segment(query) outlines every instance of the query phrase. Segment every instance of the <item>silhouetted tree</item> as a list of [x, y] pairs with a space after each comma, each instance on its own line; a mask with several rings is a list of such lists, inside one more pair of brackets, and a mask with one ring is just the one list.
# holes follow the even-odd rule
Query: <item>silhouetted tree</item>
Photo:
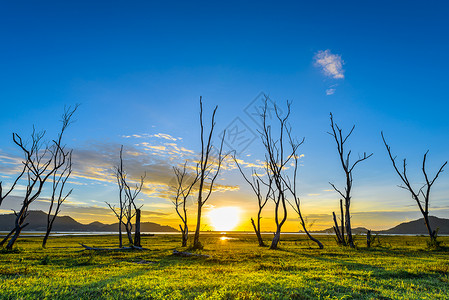
[[[274, 103], [274, 112], [278, 133], [275, 137], [272, 131], [272, 125], [268, 124], [268, 97], [266, 97], [264, 106], [262, 110], [261, 117], [263, 125], [261, 131], [259, 131], [265, 150], [265, 157], [267, 178], [272, 181], [272, 192], [270, 196], [275, 206], [274, 213], [276, 228], [273, 239], [269, 249], [277, 249], [280, 240], [281, 230], [283, 225], [287, 219], [287, 203], [289, 203], [298, 215], [302, 226], [308, 237], [322, 247], [322, 244], [311, 236], [306, 227], [300, 207], [300, 200], [297, 191], [296, 177], [299, 157], [297, 150], [304, 140], [296, 141], [291, 135], [291, 126], [287, 123], [291, 112], [291, 102], [287, 102], [287, 111], [285, 116], [281, 116], [280, 108]], [[292, 179], [289, 176], [288, 169], [291, 162], [294, 167]], [[290, 150], [287, 150], [285, 143], [290, 143]], [[291, 194], [293, 201], [289, 201], [288, 194]]]
[[[139, 245], [135, 245], [132, 236], [132, 230], [133, 228], [132, 223], [132, 219], [139, 213], [139, 217], [136, 221], [140, 222], [140, 210], [143, 205], [137, 207], [135, 201], [137, 197], [140, 193], [142, 189], [146, 175], [145, 173], [140, 179], [140, 182], [137, 183], [131, 188], [128, 183], [125, 176], [123, 180], [125, 195], [127, 205], [124, 216], [125, 222], [125, 228], [127, 232], [128, 239], [130, 244], [136, 246], [141, 246]], [[136, 226], [135, 235], [139, 237], [140, 240], [140, 232], [136, 230], [138, 229], [140, 230], [140, 225]]]
[[119, 247], [121, 248], [123, 246], [122, 231], [122, 225], [124, 225], [123, 219], [124, 217], [124, 213], [126, 202], [125, 203], [123, 178], [124, 174], [123, 167], [123, 144], [120, 150], [120, 161], [117, 167], [115, 167], [115, 175], [117, 183], [119, 190], [119, 207], [117, 208], [113, 205], [107, 202], [106, 203], [116, 216], [118, 220]]
[[[257, 224], [252, 217], [251, 219], [251, 223], [253, 227], [256, 234], [258, 240], [259, 246], [265, 246], [261, 233], [261, 226], [260, 221], [262, 217], [261, 216], [262, 211], [265, 206], [270, 198], [272, 198], [273, 189], [272, 185], [273, 181], [271, 176], [268, 176], [265, 182], [258, 174], [254, 168], [252, 172], [251, 181], [247, 178], [237, 160], [234, 155], [234, 160], [239, 170], [246, 182], [250, 185], [256, 196], [258, 201]], [[267, 169], [268, 165], [269, 164], [265, 163], [265, 170], [268, 175], [269, 172]], [[265, 192], [263, 191], [263, 187], [265, 187]]]
[[213, 190], [213, 186], [221, 168], [223, 161], [226, 156], [222, 152], [224, 139], [226, 132], [224, 132], [222, 138], [217, 158], [212, 157], [212, 151], [213, 147], [212, 142], [212, 138], [215, 125], [215, 116], [218, 106], [216, 106], [213, 112], [211, 122], [211, 127], [208, 136], [205, 136], [203, 122], [203, 112], [202, 99], [200, 96], [200, 116], [201, 138], [201, 156], [199, 161], [198, 184], [197, 211], [197, 219], [196, 228], [194, 236], [193, 249], [200, 249], [203, 247], [199, 239], [200, 235], [201, 223], [202, 208], [210, 197]]
[[187, 224], [188, 222], [187, 207], [186, 209], [187, 200], [191, 193], [193, 188], [198, 181], [199, 166], [197, 163], [196, 169], [195, 176], [189, 176], [187, 165], [187, 160], [181, 168], [177, 167], [173, 167], [173, 170], [177, 179], [176, 184], [176, 193], [173, 202], [176, 211], [181, 220], [182, 224], [179, 224], [180, 229], [182, 234], [182, 247], [188, 246], [187, 245], [189, 229]]
[[61, 168], [65, 165], [67, 160], [71, 155], [71, 151], [66, 151], [64, 145], [62, 145], [62, 137], [67, 127], [71, 122], [71, 118], [78, 106], [77, 104], [73, 109], [69, 107], [65, 111], [62, 117], [62, 128], [57, 138], [50, 143], [45, 143], [43, 139], [46, 131], [38, 132], [33, 128], [31, 139], [29, 143], [23, 141], [17, 133], [13, 133], [13, 142], [23, 151], [24, 159], [22, 162], [24, 166], [24, 174], [26, 178], [26, 186], [24, 198], [21, 207], [19, 211], [13, 211], [16, 217], [14, 227], [8, 235], [3, 240], [0, 244], [4, 243], [9, 239], [6, 248], [11, 249], [20, 235], [22, 230], [30, 223], [25, 223], [28, 213], [29, 207], [40, 195], [46, 182], [50, 178]]
[[447, 163], [447, 161], [443, 163], [433, 178], [429, 178], [426, 169], [426, 161], [429, 150], [427, 150], [423, 157], [422, 166], [422, 172], [425, 180], [425, 184], [418, 190], [413, 187], [407, 175], [407, 169], [406, 158], [403, 159], [402, 170], [400, 170], [396, 163], [396, 157], [392, 155], [390, 146], [388, 145], [382, 131], [381, 133], [382, 139], [386, 148], [391, 161], [396, 172], [404, 184], [405, 185], [398, 186], [409, 191], [417, 204], [422, 215], [430, 238], [431, 245], [437, 245], [437, 231], [433, 230], [432, 229], [429, 219], [429, 214], [430, 194], [431, 188], [440, 174], [443, 170]]
[[52, 185], [52, 194], [50, 200], [50, 204], [47, 215], [47, 221], [46, 232], [42, 243], [42, 247], [45, 248], [55, 220], [60, 211], [61, 204], [72, 194], [73, 189], [70, 189], [66, 194], [64, 191], [66, 183], [72, 172], [72, 152], [69, 152], [67, 157], [66, 162], [64, 167], [60, 173], [54, 172], [53, 176]]
[[289, 140], [291, 147], [291, 154], [294, 163], [293, 178], [291, 179], [287, 176], [283, 176], [282, 178], [284, 181], [285, 185], [291, 193], [294, 199], [293, 203], [290, 201], [288, 201], [294, 210], [298, 214], [300, 221], [301, 225], [308, 238], [317, 244], [320, 249], [323, 249], [323, 244], [317, 239], [312, 236], [308, 230], [300, 208], [300, 200], [299, 196], [297, 192], [297, 175], [299, 155], [297, 152], [299, 147], [305, 140], [297, 141], [292, 138], [291, 133], [291, 128], [286, 130], [287, 134], [288, 134]]
[[338, 224], [335, 212], [331, 213], [333, 214], [333, 218], [334, 224], [333, 228], [336, 234], [337, 239], [337, 243], [342, 245], [346, 246], [346, 242], [344, 234], [345, 233], [344, 224], [344, 216], [343, 201], [344, 200], [340, 199], [340, 218], [341, 226], [339, 229], [339, 224]]
[[367, 230], [366, 237], [367, 248], [370, 248], [374, 242], [377, 236], [378, 235], [372, 236], [372, 234], [371, 230]]
[[[336, 143], [340, 161], [343, 169], [345, 173], [346, 183], [344, 193], [339, 189], [332, 183], [329, 184], [343, 197], [345, 204], [345, 223], [347, 239], [346, 243], [353, 248], [355, 247], [352, 236], [351, 223], [350, 209], [351, 199], [351, 194], [353, 179], [353, 170], [357, 164], [367, 159], [373, 155], [373, 153], [366, 155], [366, 151], [363, 156], [358, 158], [352, 165], [350, 161], [351, 149], [346, 154], [345, 149], [345, 143], [352, 133], [356, 125], [354, 125], [347, 135], [343, 135], [342, 131], [336, 123], [334, 123], [332, 113], [330, 113], [330, 117], [331, 125], [332, 132], [328, 132], [334, 139]], [[341, 232], [342, 237], [344, 241], [344, 232]]]
[[[45, 248], [55, 220], [60, 211], [61, 204], [72, 194], [73, 189], [71, 189], [66, 193], [64, 193], [65, 186], [67, 181], [72, 173], [72, 151], [69, 151], [66, 156], [65, 164], [60, 168], [53, 173], [52, 178], [52, 193], [50, 199], [50, 203], [47, 215], [47, 219], [46, 232], [43, 240], [42, 247]], [[72, 117], [79, 105], [76, 105], [73, 110], [65, 110], [64, 114], [62, 118], [62, 127], [61, 132], [59, 135], [57, 143], [60, 144], [62, 143], [62, 136], [67, 127], [70, 125], [70, 121]], [[53, 160], [53, 165], [55, 168], [58, 163], [58, 160]]]
[[[128, 239], [130, 245], [139, 246], [134, 243], [132, 236], [132, 221], [136, 214], [140, 214], [140, 208], [143, 206], [137, 207], [135, 201], [142, 189], [146, 175], [141, 176], [140, 180], [132, 189], [128, 183], [127, 174], [123, 168], [123, 145], [120, 151], [120, 161], [115, 170], [115, 174], [119, 190], [119, 207], [117, 208], [113, 205], [107, 202], [106, 203], [116, 216], [118, 220], [119, 242], [120, 247], [122, 247], [122, 224], [126, 231]], [[135, 234], [138, 236], [137, 240], [140, 244], [140, 233], [136, 230]], [[140, 217], [135, 219], [140, 223]], [[140, 224], [135, 228], [140, 230]]]
[[[275, 138], [273, 137], [271, 125], [267, 123], [268, 102], [268, 98], [266, 98], [261, 116], [263, 124], [263, 129], [259, 132], [265, 149], [265, 158], [267, 165], [267, 177], [272, 179], [273, 191], [271, 198], [275, 206], [275, 218], [276, 230], [269, 249], [277, 249], [280, 239], [281, 229], [287, 218], [287, 203], [286, 194], [287, 188], [283, 179], [283, 172], [286, 166], [293, 156], [291, 153], [286, 155], [284, 151], [284, 137], [286, 130], [286, 125], [290, 112], [290, 104], [288, 101], [287, 104], [288, 110], [285, 117], [281, 117], [277, 105], [274, 105], [274, 109], [277, 121], [279, 121], [279, 135]], [[280, 216], [280, 210], [282, 210], [282, 216]]]

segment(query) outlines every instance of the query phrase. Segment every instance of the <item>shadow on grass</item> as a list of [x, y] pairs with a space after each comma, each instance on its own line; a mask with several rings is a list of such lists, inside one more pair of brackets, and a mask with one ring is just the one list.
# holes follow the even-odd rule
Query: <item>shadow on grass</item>
[[[425, 281], [430, 282], [434, 280], [444, 280], [448, 275], [448, 265], [430, 265], [426, 264], [423, 268], [413, 271], [401, 269], [386, 269], [385, 267], [345, 260], [342, 255], [334, 255], [338, 253], [321, 253], [318, 255], [314, 255], [302, 252], [287, 250], [282, 251], [293, 253], [299, 256], [306, 257], [307, 259], [321, 261], [327, 265], [335, 266], [334, 275], [347, 275], [354, 271], [361, 271], [360, 275], [356, 273], [350, 276], [353, 276], [362, 278], [364, 277], [375, 278], [379, 286], [383, 286], [384, 289], [393, 289], [406, 291], [406, 288], [396, 286], [393, 282], [387, 283], [381, 283], [382, 280], [390, 280], [397, 281], [422, 279]], [[403, 256], [410, 257], [407, 253], [402, 253]], [[360, 250], [348, 250], [351, 251], [356, 251], [360, 254]], [[391, 255], [392, 250], [387, 252]], [[346, 258], [351, 258], [349, 254]], [[357, 259], [359, 257], [354, 257], [352, 258]]]

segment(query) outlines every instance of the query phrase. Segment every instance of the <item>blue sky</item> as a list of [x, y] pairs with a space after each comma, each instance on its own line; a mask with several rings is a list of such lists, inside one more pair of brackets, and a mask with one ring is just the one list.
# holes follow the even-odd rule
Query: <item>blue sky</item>
[[[409, 160], [410, 175], [417, 184], [423, 182], [419, 172], [422, 156], [429, 148], [429, 168], [433, 171], [448, 159], [449, 133], [447, 85], [449, 65], [448, 6], [444, 1], [390, 1], [362, 2], [358, 1], [282, 2], [247, 2], [229, 1], [218, 4], [210, 2], [119, 2], [77, 1], [72, 3], [56, 1], [26, 2], [0, 4], [0, 34], [1, 38], [0, 75], [2, 113], [0, 120], [0, 170], [6, 184], [19, 154], [12, 143], [11, 132], [29, 134], [33, 125], [46, 130], [49, 138], [56, 133], [64, 105], [82, 103], [66, 136], [67, 146], [74, 149], [76, 171], [73, 180], [74, 193], [63, 212], [85, 222], [97, 217], [110, 223], [114, 220], [103, 202], [116, 198], [116, 186], [109, 178], [110, 170], [116, 162], [120, 145], [140, 155], [128, 155], [129, 171], [136, 176], [144, 171], [149, 172], [148, 191], [141, 197], [150, 220], [165, 224], [176, 224], [177, 220], [169, 201], [161, 196], [169, 181], [171, 166], [194, 154], [199, 148], [199, 96], [203, 96], [207, 116], [217, 104], [217, 134], [229, 126], [236, 117], [254, 131], [257, 125], [244, 111], [262, 91], [284, 108], [286, 99], [293, 101], [291, 122], [296, 136], [305, 138], [300, 179], [305, 214], [323, 228], [330, 224], [330, 215], [338, 206], [338, 195], [330, 190], [328, 180], [340, 185], [343, 181], [335, 146], [329, 134], [329, 111], [333, 113], [338, 124], [347, 129], [357, 124], [349, 145], [354, 153], [374, 152], [374, 156], [359, 166], [354, 175], [353, 224], [374, 228], [385, 228], [419, 216], [417, 209], [407, 193], [397, 188], [399, 180], [393, 171], [380, 137], [383, 129], [394, 153]], [[254, 198], [235, 170], [226, 170], [220, 178], [220, 184], [229, 188], [216, 194], [210, 201], [211, 206], [238, 206], [242, 208], [242, 229], [250, 229], [248, 219], [254, 212]], [[448, 183], [447, 173], [443, 173], [435, 185], [432, 197], [434, 215], [449, 218]], [[263, 156], [258, 138], [240, 154], [245, 161], [255, 162]], [[296, 230], [299, 225], [292, 210], [288, 225], [289, 230]], [[8, 212], [18, 200], [12, 198], [0, 208], [2, 212]], [[265, 217], [267, 230], [273, 226], [269, 209]], [[323, 52], [325, 63], [316, 63]], [[36, 209], [43, 207], [43, 203], [36, 203]]]

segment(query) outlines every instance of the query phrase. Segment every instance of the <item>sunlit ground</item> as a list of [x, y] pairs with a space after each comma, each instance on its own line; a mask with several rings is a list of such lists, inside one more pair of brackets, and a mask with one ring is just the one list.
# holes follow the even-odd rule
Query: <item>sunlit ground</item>
[[[84, 251], [78, 243], [105, 248], [117, 248], [118, 236], [86, 236], [54, 237], [50, 239], [47, 249], [42, 249], [40, 236], [19, 239], [16, 251], [0, 253], [0, 299], [155, 299], [365, 299], [448, 299], [449, 289], [449, 251], [426, 250], [426, 237], [380, 237], [371, 249], [367, 249], [365, 236], [355, 236], [357, 250], [337, 246], [333, 235], [319, 236], [325, 247], [321, 251], [303, 235], [282, 235], [279, 251], [257, 246], [255, 234], [227, 233], [209, 233], [200, 236], [204, 249], [198, 252], [209, 257], [185, 257], [173, 255], [173, 249], [192, 251], [180, 246], [181, 235], [159, 235], [142, 237], [142, 245], [149, 250], [137, 251]], [[449, 244], [449, 237], [440, 237], [445, 245]], [[265, 242], [269, 244], [271, 235], [265, 235]]]

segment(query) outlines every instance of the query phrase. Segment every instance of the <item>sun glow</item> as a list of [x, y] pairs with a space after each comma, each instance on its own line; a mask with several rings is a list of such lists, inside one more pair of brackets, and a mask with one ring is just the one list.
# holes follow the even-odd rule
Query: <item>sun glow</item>
[[209, 222], [215, 231], [230, 231], [234, 229], [238, 225], [240, 221], [240, 214], [241, 210], [237, 207], [219, 207], [221, 208], [216, 208], [212, 210], [208, 213]]

